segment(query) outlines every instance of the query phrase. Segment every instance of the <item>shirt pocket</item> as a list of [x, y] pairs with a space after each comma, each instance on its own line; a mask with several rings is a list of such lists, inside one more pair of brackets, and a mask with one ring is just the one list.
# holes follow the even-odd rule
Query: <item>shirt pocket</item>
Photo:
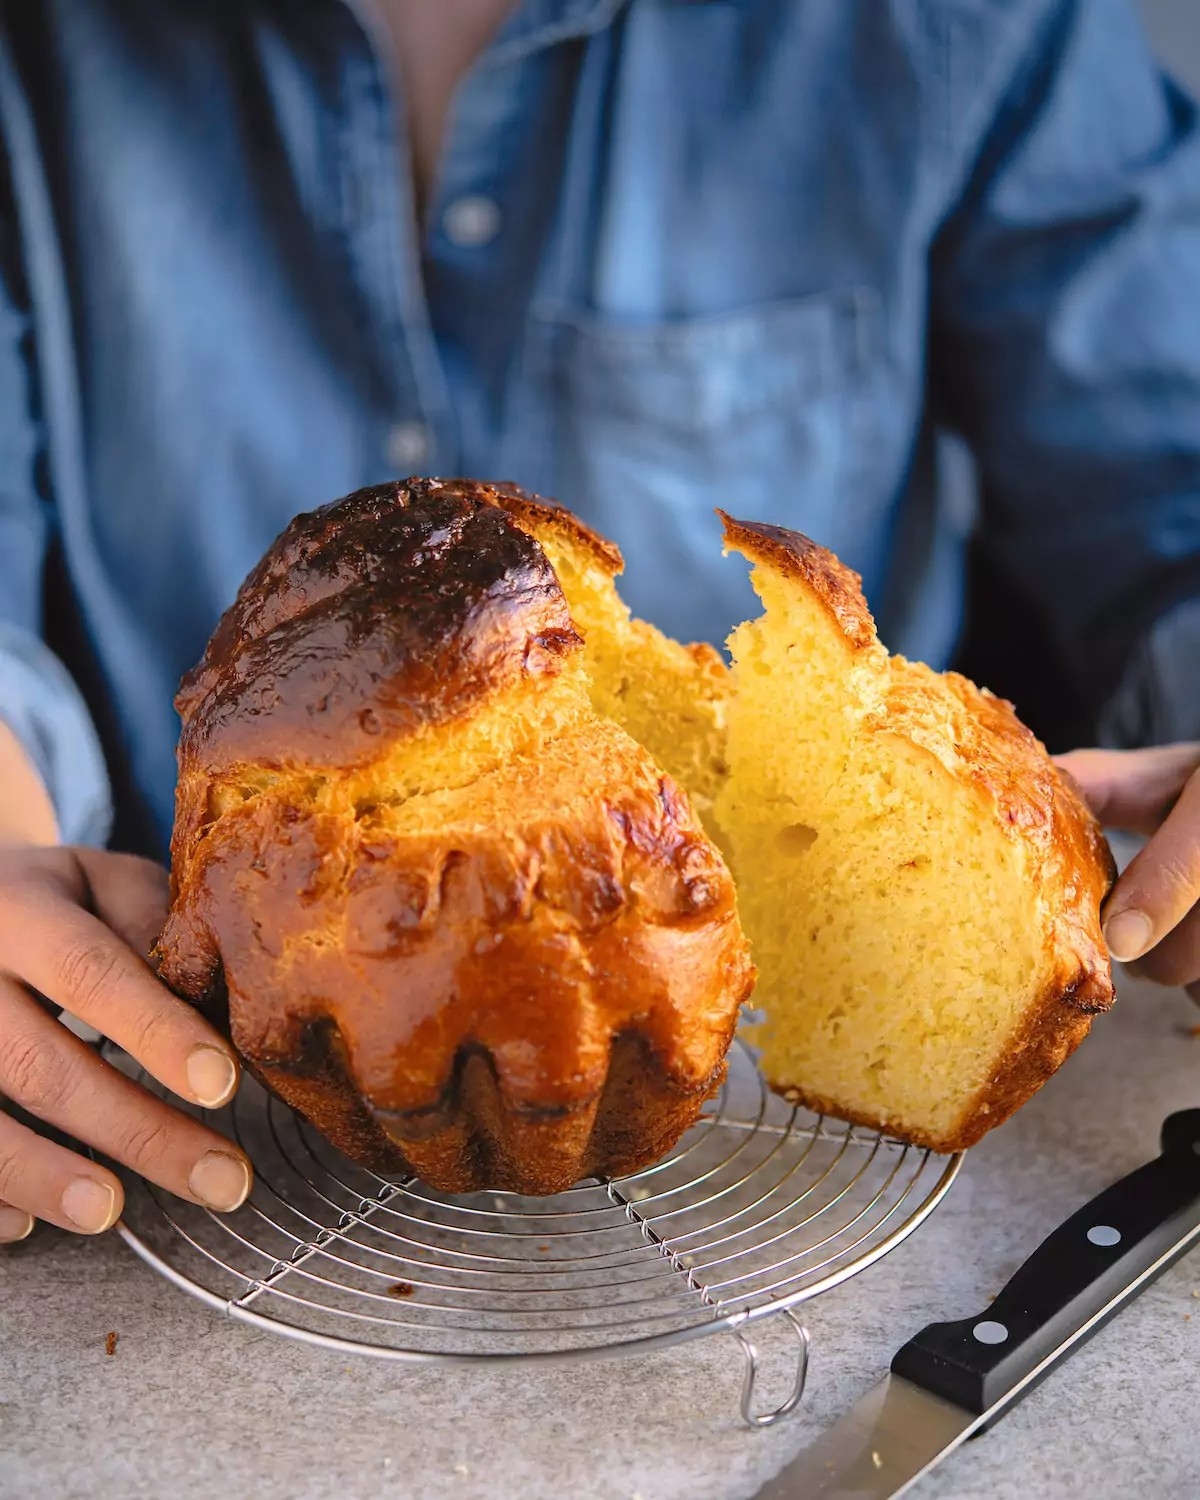
[[743, 565], [722, 560], [715, 507], [742, 517], [798, 527], [841, 551], [862, 527], [849, 516], [861, 502], [869, 459], [870, 394], [880, 322], [878, 296], [871, 288], [851, 288], [722, 314], [653, 324], [612, 323], [594, 315], [539, 307], [531, 318], [527, 391], [531, 401], [521, 428], [539, 488], [563, 501], [620, 544], [628, 560], [622, 591], [634, 609], [685, 638], [718, 640], [754, 607]]

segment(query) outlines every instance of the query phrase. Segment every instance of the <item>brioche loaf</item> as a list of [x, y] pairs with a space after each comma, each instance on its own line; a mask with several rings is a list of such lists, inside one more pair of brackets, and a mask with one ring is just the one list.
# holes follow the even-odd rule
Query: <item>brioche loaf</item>
[[353, 1157], [457, 1191], [483, 1186], [552, 1193], [581, 1176], [626, 1173], [662, 1154], [694, 1118], [720, 1077], [739, 1008], [754, 982], [743, 927], [760, 973], [755, 1034], [767, 1079], [794, 1100], [942, 1151], [965, 1147], [1016, 1109], [1062, 1061], [1113, 996], [1097, 913], [1113, 874], [1106, 844], [1088, 810], [1007, 704], [960, 678], [889, 656], [878, 640], [856, 576], [799, 533], [726, 519], [726, 544], [747, 556], [766, 613], [732, 635], [733, 670], [710, 647], [681, 645], [630, 614], [615, 589], [621, 554], [562, 508], [508, 485], [411, 480], [362, 492], [295, 521], [250, 576], [176, 700], [183, 719], [169, 919], [157, 950], [161, 973], [177, 991], [221, 1014], [249, 1067]]
[[176, 700], [183, 720], [172, 858], [172, 906], [157, 952], [163, 979], [221, 1018], [250, 1069], [351, 1156], [383, 1169], [414, 1172], [447, 1192], [486, 1187], [552, 1194], [584, 1176], [625, 1174], [660, 1156], [688, 1126], [723, 1075], [725, 1054], [753, 977], [728, 871], [680, 788], [620, 726], [592, 708], [581, 636], [535, 528], [610, 581], [619, 557], [579, 524], [510, 489], [412, 480], [363, 491], [293, 522], [250, 576]]

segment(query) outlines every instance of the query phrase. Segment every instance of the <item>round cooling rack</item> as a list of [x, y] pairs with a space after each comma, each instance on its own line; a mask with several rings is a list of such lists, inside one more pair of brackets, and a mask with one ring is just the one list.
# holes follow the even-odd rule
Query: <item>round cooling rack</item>
[[[737, 1336], [747, 1363], [741, 1404], [746, 1421], [763, 1426], [792, 1410], [802, 1397], [809, 1338], [795, 1311], [798, 1305], [868, 1267], [915, 1229], [948, 1191], [962, 1159], [933, 1154], [790, 1106], [767, 1088], [748, 1049], [738, 1042], [731, 1051], [728, 1081], [697, 1124], [665, 1159], [627, 1179], [587, 1182], [544, 1200], [505, 1193], [442, 1195], [414, 1178], [386, 1178], [347, 1161], [296, 1115], [247, 1078], [230, 1107], [196, 1115], [243, 1146], [256, 1168], [255, 1186], [248, 1202], [232, 1215], [215, 1215], [124, 1172], [126, 1207], [118, 1232], [139, 1256], [180, 1288], [236, 1320], [327, 1348], [402, 1361], [482, 1362], [584, 1358], [642, 1352], [722, 1330]], [[771, 1413], [753, 1414], [757, 1351], [746, 1334], [750, 1323], [774, 1315], [783, 1315], [795, 1337], [796, 1375], [789, 1399]], [[115, 1063], [157, 1093], [162, 1091], [120, 1053]]]

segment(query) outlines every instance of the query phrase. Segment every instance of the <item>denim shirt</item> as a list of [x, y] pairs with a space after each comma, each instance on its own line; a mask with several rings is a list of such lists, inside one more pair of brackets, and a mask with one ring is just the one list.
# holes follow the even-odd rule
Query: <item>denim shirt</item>
[[[1040, 612], [1078, 687], [1121, 739], [1200, 733], [1200, 140], [1195, 108], [1155, 67], [1126, 0], [525, 0], [458, 92], [425, 230], [418, 232], [387, 36], [366, 0], [43, 0], [0, 10], [0, 712], [35, 757], [70, 841], [104, 840], [115, 804], [120, 843], [160, 852], [170, 827], [176, 729], [171, 693], [247, 570], [292, 515], [366, 484], [413, 472], [512, 479], [564, 501], [625, 548], [629, 603], [680, 636], [718, 640], [755, 606], [741, 560], [722, 558], [715, 507], [804, 529], [858, 569], [889, 646], [943, 665], [961, 627], [964, 547], [970, 534]], [[980, 478], [978, 507], [940, 479], [943, 430], [969, 446]]]

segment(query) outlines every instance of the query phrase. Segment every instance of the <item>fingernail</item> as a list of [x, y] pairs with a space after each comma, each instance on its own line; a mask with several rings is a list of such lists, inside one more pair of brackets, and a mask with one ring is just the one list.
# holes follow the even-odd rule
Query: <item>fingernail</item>
[[208, 1045], [200, 1045], [193, 1049], [186, 1062], [186, 1076], [194, 1097], [205, 1108], [214, 1108], [224, 1104], [234, 1092], [237, 1081], [237, 1070], [231, 1058], [221, 1050]]
[[61, 1199], [61, 1211], [76, 1227], [86, 1233], [99, 1233], [108, 1228], [117, 1216], [116, 1194], [110, 1185], [89, 1177], [80, 1177], [73, 1180], [66, 1188]]
[[18, 1242], [28, 1237], [34, 1228], [34, 1218], [26, 1212], [7, 1205], [0, 1205], [0, 1243], [8, 1244]]
[[188, 1180], [188, 1188], [194, 1196], [212, 1209], [223, 1212], [232, 1211], [242, 1204], [249, 1193], [251, 1182], [249, 1167], [243, 1159], [221, 1151], [209, 1151], [197, 1162]]
[[1117, 961], [1128, 962], [1140, 957], [1150, 945], [1153, 929], [1149, 919], [1141, 910], [1127, 909], [1115, 914], [1104, 923], [1103, 932], [1111, 954]]

